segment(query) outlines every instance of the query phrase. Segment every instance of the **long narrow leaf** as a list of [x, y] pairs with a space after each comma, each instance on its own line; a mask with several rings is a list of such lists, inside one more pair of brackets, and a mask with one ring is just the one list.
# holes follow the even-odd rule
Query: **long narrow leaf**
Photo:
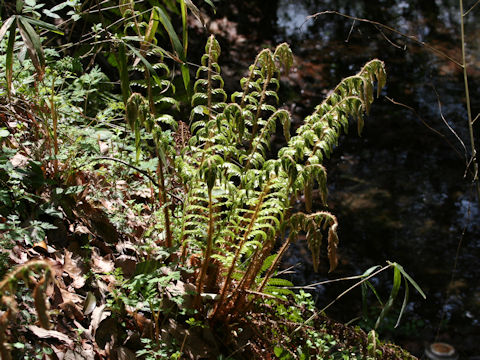
[[409, 294], [409, 290], [408, 281], [405, 281], [405, 288], [404, 299], [402, 305], [397, 321], [395, 325], [395, 328], [397, 328], [400, 322], [407, 304], [408, 302]]
[[152, 9], [152, 10], [149, 22], [147, 29], [145, 33], [144, 41], [148, 43], [151, 43], [156, 33], [159, 21], [160, 21], [158, 12], [154, 9]]
[[362, 275], [362, 277], [367, 277], [376, 270], [382, 267], [380, 265], [376, 265], [376, 266], [371, 267], [365, 271]]
[[167, 15], [164, 10], [160, 7], [154, 7], [154, 11], [158, 12], [160, 22], [161, 22], [168, 34], [173, 47], [178, 56], [182, 61], [186, 61], [184, 50], [182, 45]]
[[186, 0], [180, 0], [181, 7], [182, 21], [182, 31], [183, 39], [182, 37], [183, 43], [183, 51], [186, 58], [188, 46], [188, 34], [187, 15]]
[[216, 9], [216, 8], [212, 1], [210, 0], [205, 0], [205, 2], [211, 6], [215, 11]]
[[15, 18], [15, 15], [13, 15], [10, 17], [5, 21], [0, 29], [0, 41], [2, 40], [5, 34], [8, 30], [12, 24]]
[[65, 34], [54, 25], [46, 22], [29, 17], [23, 17], [23, 19], [24, 19], [32, 25], [34, 26], [38, 26], [46, 29], [50, 31], [60, 35], [64, 35]]
[[377, 329], [381, 322], [393, 306], [393, 303], [398, 293], [401, 284], [401, 280], [402, 278], [399, 269], [394, 264], [394, 277], [392, 289], [389, 298], [385, 304], [377, 320], [375, 325], [375, 329]]
[[374, 294], [376, 296], [377, 300], [380, 304], [382, 306], [384, 306], [383, 302], [380, 297], [374, 286], [368, 281], [365, 282], [366, 286], [368, 286]]
[[[205, 20], [202, 15], [202, 14], [195, 4], [190, 0], [182, 0], [196, 18], [201, 22], [204, 27], [205, 25]], [[212, 6], [213, 8], [213, 3]]]
[[21, 16], [17, 16], [17, 22], [18, 26], [21, 36], [24, 41], [32, 61], [36, 68], [39, 73], [40, 77], [42, 77], [45, 64], [45, 60], [40, 38], [31, 25]]
[[120, 78], [120, 82], [123, 101], [126, 107], [126, 104], [131, 92], [129, 84], [127, 64], [127, 57], [125, 49], [125, 44], [120, 42], [119, 49], [117, 60], [118, 67]]
[[365, 283], [362, 283], [361, 286], [362, 304], [362, 315], [364, 319], [367, 319], [368, 314], [367, 313], [367, 287]]
[[420, 287], [413, 279], [411, 276], [406, 273], [402, 266], [396, 263], [393, 263], [396, 268], [397, 266], [399, 270], [402, 274], [415, 288], [421, 295], [424, 299], [426, 299], [426, 295], [425, 294]]
[[10, 95], [11, 91], [12, 84], [13, 70], [13, 57], [14, 45], [15, 41], [16, 29], [15, 27], [11, 27], [7, 45], [6, 60], [6, 70], [7, 90], [7, 94]]
[[391, 293], [393, 296], [395, 299], [399, 291], [401, 284], [402, 277], [401, 276], [400, 270], [395, 265], [394, 270], [394, 276], [393, 285]]
[[181, 67], [181, 71], [184, 85], [187, 92], [188, 97], [190, 98], [191, 93], [190, 78], [190, 74], [188, 65], [184, 64], [182, 64]]

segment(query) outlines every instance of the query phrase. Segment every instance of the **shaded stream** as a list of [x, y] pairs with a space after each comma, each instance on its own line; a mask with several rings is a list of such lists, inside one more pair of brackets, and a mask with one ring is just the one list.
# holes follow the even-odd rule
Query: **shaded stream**
[[[242, 2], [227, 18], [238, 21], [237, 31], [245, 36], [246, 42], [235, 45], [229, 56], [240, 63], [246, 55], [242, 50], [250, 41], [259, 45], [289, 41], [296, 56], [297, 69], [283, 89], [290, 110], [298, 123], [309, 113], [342, 78], [354, 74], [369, 60], [376, 57], [384, 61], [388, 72], [387, 86], [382, 95], [373, 105], [362, 136], [358, 137], [353, 126], [350, 134], [342, 138], [327, 166], [329, 177], [329, 210], [336, 215], [340, 223], [340, 264], [335, 272], [327, 275], [327, 261], [320, 273], [314, 273], [308, 250], [303, 243], [294, 244], [286, 257], [284, 267], [295, 265], [294, 282], [299, 285], [363, 273], [369, 267], [390, 260], [402, 264], [428, 295], [425, 301], [411, 289], [410, 303], [399, 328], [393, 329], [402, 299], [379, 332], [382, 338], [391, 339], [420, 357], [425, 344], [437, 339], [456, 346], [462, 360], [480, 356], [480, 225], [479, 210], [469, 176], [464, 178], [466, 159], [469, 155], [456, 136], [469, 148], [462, 69], [443, 57], [384, 28], [332, 14], [321, 15], [315, 20], [305, 21], [305, 16], [327, 10], [335, 10], [352, 16], [374, 20], [387, 25], [427, 43], [460, 62], [461, 56], [459, 26], [458, 2], [453, 0], [380, 0], [375, 2], [338, 0], [279, 0], [253, 4], [250, 8]], [[480, 71], [479, 6], [465, 18], [473, 117], [480, 111]], [[361, 316], [361, 290], [356, 289], [327, 311], [328, 315], [343, 322]], [[338, 283], [317, 287], [317, 305], [322, 308], [352, 283]], [[386, 300], [393, 277], [389, 274], [372, 281]], [[451, 278], [459, 241], [461, 246], [453, 282]], [[372, 326], [378, 312], [371, 297]], [[239, 15], [243, 10], [250, 14], [247, 24]], [[392, 103], [387, 97], [415, 110]], [[465, 9], [474, 4], [473, 0], [465, 3]]]
[[[355, 72], [369, 59], [377, 57], [385, 61], [388, 74], [388, 85], [383, 95], [413, 108], [416, 112], [390, 102], [384, 97], [375, 103], [361, 138], [351, 134], [343, 139], [328, 164], [330, 190], [329, 207], [340, 221], [341, 257], [339, 268], [330, 278], [360, 274], [369, 267], [390, 260], [401, 263], [427, 293], [427, 301], [412, 292], [411, 302], [400, 327], [392, 329], [401, 301], [397, 302], [397, 310], [380, 330], [382, 336], [391, 338], [418, 356], [422, 356], [424, 343], [433, 341], [438, 331], [438, 340], [452, 343], [463, 358], [479, 355], [480, 329], [480, 226], [479, 211], [471, 185], [465, 178], [465, 150], [449, 127], [453, 129], [468, 149], [467, 115], [464, 103], [464, 88], [461, 68], [417, 44], [380, 27], [330, 14], [320, 15], [316, 20], [305, 22], [304, 15], [329, 10], [335, 10], [352, 16], [374, 20], [431, 44], [455, 59], [460, 59], [458, 1], [356, 1], [296, 1], [280, 0], [277, 9], [278, 40], [290, 42], [296, 54], [300, 57], [298, 65], [303, 93], [291, 101], [301, 103], [304, 96], [309, 96], [314, 104], [322, 100], [325, 88], [330, 89], [342, 78]], [[469, 47], [470, 87], [474, 115], [479, 112], [479, 53], [477, 37], [479, 28], [475, 21], [477, 14], [474, 9], [466, 19], [467, 43]], [[331, 316], [343, 321], [349, 321], [361, 314], [361, 294], [358, 288], [328, 311]], [[318, 289], [318, 305], [323, 307], [351, 284], [329, 285]], [[312, 283], [323, 279], [325, 275], [313, 274], [310, 265], [300, 265], [294, 278], [296, 283]], [[289, 264], [305, 264], [304, 256], [308, 256], [300, 245], [290, 253]], [[392, 279], [389, 273], [374, 283], [386, 298]], [[450, 282], [459, 241], [461, 245], [454, 281]], [[302, 115], [311, 110], [296, 107], [296, 114]], [[379, 313], [372, 308], [372, 320]]]

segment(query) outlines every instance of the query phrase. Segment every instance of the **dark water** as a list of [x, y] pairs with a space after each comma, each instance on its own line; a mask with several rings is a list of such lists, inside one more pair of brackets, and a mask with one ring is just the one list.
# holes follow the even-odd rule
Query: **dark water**
[[[402, 302], [399, 298], [396, 309], [380, 329], [381, 338], [395, 341], [420, 357], [425, 344], [436, 340], [450, 343], [456, 347], [463, 360], [480, 354], [480, 226], [479, 209], [471, 183], [471, 175], [464, 176], [469, 150], [469, 145], [462, 70], [459, 66], [426, 48], [381, 27], [331, 14], [320, 15], [316, 20], [305, 21], [305, 16], [327, 10], [333, 10], [353, 16], [377, 21], [429, 44], [457, 61], [461, 59], [458, 1], [445, 0], [383, 1], [311, 0], [279, 0], [260, 2], [241, 2], [220, 6], [217, 14], [220, 19], [224, 13], [236, 23], [235, 32], [245, 39], [229, 44], [225, 54], [232, 65], [226, 72], [234, 78], [239, 68], [252, 59], [259, 47], [289, 41], [296, 56], [296, 71], [283, 86], [283, 94], [297, 124], [309, 113], [342, 78], [354, 74], [370, 59], [379, 58], [385, 62], [388, 74], [387, 86], [382, 95], [374, 104], [361, 138], [355, 134], [355, 125], [349, 135], [342, 138], [333, 156], [326, 165], [329, 173], [329, 210], [336, 215], [340, 223], [340, 264], [335, 272], [327, 275], [326, 260], [322, 272], [314, 273], [305, 244], [294, 244], [285, 258], [284, 266], [295, 265], [296, 273], [291, 277], [297, 285], [360, 274], [371, 266], [382, 264], [387, 260], [399, 262], [425, 291], [428, 300], [423, 300], [412, 288], [410, 302], [400, 328], [392, 329]], [[478, 5], [466, 18], [466, 37], [473, 116], [480, 112], [480, 44], [478, 40], [480, 9]], [[358, 288], [327, 310], [328, 315], [342, 321], [348, 321], [361, 315], [361, 294]], [[319, 308], [325, 305], [353, 283], [338, 283], [317, 287], [315, 294]], [[372, 281], [386, 300], [392, 279], [391, 273]], [[371, 326], [378, 312], [372, 297], [370, 302]], [[475, 127], [476, 141], [480, 142], [478, 121]], [[453, 272], [456, 252], [459, 246], [459, 255], [455, 272]], [[476, 1], [465, 1], [464, 8], [469, 9]], [[414, 109], [392, 103], [387, 97]]]
[[[325, 89], [332, 88], [339, 80], [358, 71], [365, 62], [376, 57], [385, 61], [388, 74], [387, 88], [382, 94], [415, 110], [391, 103], [384, 97], [375, 103], [361, 138], [352, 133], [343, 139], [329, 163], [329, 208], [340, 221], [341, 257], [339, 269], [328, 278], [359, 274], [371, 266], [390, 260], [402, 264], [427, 294], [427, 301], [412, 292], [411, 302], [401, 326], [395, 330], [388, 326], [381, 328], [381, 335], [403, 345], [418, 356], [422, 355], [424, 344], [436, 339], [454, 344], [463, 359], [480, 354], [480, 227], [479, 210], [470, 181], [471, 177], [464, 178], [466, 150], [449, 128], [453, 130], [469, 150], [466, 108], [464, 104], [464, 87], [461, 68], [450, 61], [384, 28], [330, 14], [305, 22], [305, 16], [327, 10], [336, 10], [345, 14], [377, 21], [432, 45], [454, 59], [461, 60], [458, 1], [297, 1], [279, 0], [276, 14], [277, 32], [274, 40], [290, 42], [298, 58], [297, 83], [303, 89], [299, 96], [292, 98], [294, 113], [300, 118], [325, 96]], [[479, 94], [480, 58], [478, 36], [479, 6], [466, 17], [466, 26], [472, 110], [474, 117], [480, 111]], [[303, 257], [307, 255], [302, 245], [298, 245], [289, 253], [288, 264], [301, 263], [294, 278], [299, 283], [307, 284], [325, 279], [325, 275], [314, 273]], [[343, 321], [352, 319], [360, 315], [360, 291], [356, 290], [329, 310], [330, 315]], [[352, 283], [329, 285], [318, 289], [318, 305], [323, 306]], [[386, 297], [391, 278], [390, 273], [375, 283]], [[453, 283], [451, 279], [459, 241], [461, 246]], [[467, 9], [476, 2], [470, 1], [463, 6]], [[477, 143], [479, 129], [475, 127]]]

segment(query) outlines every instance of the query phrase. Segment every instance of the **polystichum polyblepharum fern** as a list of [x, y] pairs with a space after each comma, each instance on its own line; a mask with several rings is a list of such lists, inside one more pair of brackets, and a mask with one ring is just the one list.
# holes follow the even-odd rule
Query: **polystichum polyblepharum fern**
[[[279, 77], [282, 70], [287, 74], [294, 61], [288, 44], [280, 44], [273, 53], [269, 48], [261, 51], [240, 83], [242, 90], [231, 95], [229, 103], [219, 65], [220, 47], [213, 35], [208, 40], [195, 81], [189, 130], [181, 121], [182, 133], [188, 133], [188, 141], [177, 132], [173, 137], [147, 117], [142, 121], [155, 136], [161, 168], [166, 167], [166, 156], [175, 160], [167, 175], [184, 185], [183, 207], [177, 210], [177, 216], [171, 219], [167, 210], [164, 214], [166, 239], [170, 238], [170, 220], [175, 234], [167, 245], [181, 244], [182, 260], [186, 261], [187, 255], [202, 252], [196, 279], [197, 296], [195, 306], [202, 309], [202, 292], [217, 293], [216, 300], [209, 314], [212, 319], [227, 319], [241, 313], [259, 293], [267, 290], [276, 266], [290, 244], [300, 231], [306, 232], [307, 245], [311, 248], [315, 270], [318, 265], [323, 236], [327, 233], [330, 270], [334, 269], [337, 263], [336, 250], [338, 242], [336, 217], [325, 211], [311, 213], [312, 193], [315, 186], [320, 190], [322, 203], [326, 198], [326, 172], [322, 164], [324, 158], [329, 156], [343, 129], [347, 130], [349, 117], [357, 120], [359, 133], [363, 127], [363, 114], [368, 112], [373, 101], [374, 83], [377, 82], [377, 97], [385, 83], [386, 75], [383, 62], [376, 60], [369, 61], [359, 73], [343, 80], [290, 137], [291, 118], [287, 110], [278, 108]], [[282, 126], [287, 145], [280, 150], [277, 158], [267, 158], [269, 143], [278, 123]], [[292, 206], [300, 194], [305, 194], [306, 212], [291, 214]], [[136, 96], [129, 99], [130, 113], [149, 109], [146, 103], [140, 104]], [[271, 256], [276, 240], [284, 238], [288, 234], [276, 256]], [[183, 139], [181, 149], [177, 146], [179, 137]]]

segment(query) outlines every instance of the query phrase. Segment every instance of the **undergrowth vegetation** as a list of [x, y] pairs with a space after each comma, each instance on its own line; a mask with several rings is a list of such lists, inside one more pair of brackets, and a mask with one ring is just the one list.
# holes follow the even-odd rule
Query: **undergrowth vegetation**
[[[199, 9], [189, 1], [167, 1], [141, 9], [130, 0], [100, 12], [110, 19], [116, 16], [125, 21], [93, 24], [91, 42], [115, 50], [107, 57], [111, 68], [116, 69], [117, 79], [110, 79], [96, 66], [86, 66], [85, 58], [93, 64], [95, 57], [63, 56], [61, 50], [43, 46], [43, 29], [63, 34], [57, 27], [41, 20], [40, 7], [35, 1], [19, 1], [8, 18], [2, 13], [0, 129], [0, 223], [3, 270], [13, 263], [21, 264], [0, 285], [2, 312], [0, 320], [0, 350], [3, 358], [57, 358], [69, 353], [87, 358], [122, 358], [136, 356], [146, 359], [181, 358], [326, 358], [394, 358], [403, 352], [380, 344], [374, 331], [369, 339], [359, 330], [334, 331], [335, 325], [318, 313], [309, 294], [288, 289], [293, 285], [279, 275], [278, 266], [289, 245], [304, 233], [317, 271], [322, 252], [326, 250], [331, 272], [337, 267], [338, 223], [334, 215], [325, 210], [312, 212], [313, 201], [327, 202], [327, 176], [324, 163], [349, 125], [349, 119], [355, 119], [360, 134], [375, 94], [379, 95], [387, 79], [383, 62], [375, 59], [364, 65], [357, 74], [343, 79], [293, 132], [290, 113], [279, 105], [280, 76], [288, 74], [295, 61], [287, 43], [259, 52], [236, 92], [227, 95], [220, 67], [220, 45], [213, 35], [209, 37], [192, 83], [187, 62], [187, 10], [202, 19]], [[80, 2], [64, 2], [42, 13], [53, 18], [69, 16], [70, 25], [91, 14], [81, 12]], [[404, 275], [407, 297], [409, 276], [395, 264], [394, 287], [384, 313], [391, 307]], [[276, 152], [270, 149], [271, 137], [282, 132], [286, 145]], [[182, 19], [182, 41], [174, 30], [174, 15]], [[157, 43], [170, 41], [174, 51], [167, 51]], [[177, 76], [184, 89], [178, 90]], [[98, 40], [107, 33], [107, 41]]]

